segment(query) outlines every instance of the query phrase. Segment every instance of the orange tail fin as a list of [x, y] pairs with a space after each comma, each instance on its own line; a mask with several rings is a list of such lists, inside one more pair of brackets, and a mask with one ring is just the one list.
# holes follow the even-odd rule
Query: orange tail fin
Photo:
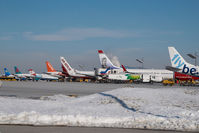
[[50, 63], [51, 62], [46, 61], [47, 72], [56, 72], [56, 71], [52, 66]]

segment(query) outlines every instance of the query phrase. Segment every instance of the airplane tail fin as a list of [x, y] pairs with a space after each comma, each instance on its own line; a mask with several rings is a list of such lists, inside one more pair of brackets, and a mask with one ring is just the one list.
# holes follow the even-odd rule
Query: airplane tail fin
[[6, 76], [7, 76], [11, 75], [7, 68], [4, 68], [5, 77]]
[[127, 72], [126, 68], [122, 65], [123, 71], [126, 72]]
[[56, 72], [56, 71], [52, 66], [49, 61], [46, 61], [47, 72]]
[[69, 75], [67, 71], [63, 65], [64, 64], [61, 65], [62, 69], [63, 72], [62, 72], [65, 76], [69, 76]]
[[74, 70], [69, 64], [64, 57], [60, 57], [61, 65], [62, 63], [62, 68], [64, 72], [71, 76], [72, 74], [73, 76], [75, 72], [74, 71]]
[[113, 64], [110, 60], [102, 50], [98, 50], [98, 51], [100, 62], [102, 66], [102, 68], [106, 68], [110, 67], [112, 69], [117, 69], [121, 68], [114, 65]]
[[186, 65], [187, 63], [184, 59], [178, 52], [174, 47], [168, 47], [170, 58], [171, 63], [172, 67], [182, 69], [185, 63]]
[[34, 69], [29, 69], [28, 72], [29, 70], [29, 74], [36, 76], [36, 73], [32, 70]]
[[14, 66], [15, 74], [22, 74], [17, 67], [18, 66]]

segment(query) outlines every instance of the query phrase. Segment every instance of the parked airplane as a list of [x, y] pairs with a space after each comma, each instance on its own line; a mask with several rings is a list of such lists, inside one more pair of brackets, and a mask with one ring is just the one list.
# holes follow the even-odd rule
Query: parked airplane
[[104, 71], [102, 71], [101, 70], [100, 75], [96, 75], [98, 76], [98, 80], [102, 79], [106, 79], [108, 81], [113, 81], [118, 82], [123, 81], [121, 82], [132, 80], [136, 81], [134, 80], [141, 80], [141, 75], [132, 74], [123, 72], [119, 73], [111, 73], [111, 69], [110, 67], [108, 68]]
[[4, 68], [4, 76], [9, 77], [13, 77], [14, 79], [15, 76], [9, 72], [7, 68]]
[[14, 75], [20, 79], [22, 80], [26, 80], [27, 78], [30, 79], [34, 78], [34, 76], [30, 74], [25, 74], [21, 73], [17, 67], [18, 66], [14, 66], [15, 74]]
[[60, 60], [62, 65], [63, 73], [65, 73], [66, 76], [74, 78], [82, 78], [91, 79], [95, 79], [95, 71], [81, 71], [73, 69], [69, 64], [64, 57], [60, 57]]
[[58, 77], [56, 77], [46, 74], [37, 74], [31, 69], [28, 70], [31, 75], [34, 76], [35, 80], [48, 80], [46, 81], [58, 80]]
[[188, 75], [189, 75], [196, 77], [194, 78], [199, 77], [199, 66], [196, 66], [189, 63], [184, 60], [184, 59], [178, 52], [174, 47], [168, 47], [170, 57], [171, 65], [173, 66], [167, 66], [166, 68], [169, 70], [183, 74]]
[[[148, 82], [150, 80], [157, 82], [161, 82], [164, 79], [172, 79], [173, 77], [173, 72], [163, 69], [126, 69], [129, 73], [134, 74], [138, 74], [138, 75], [142, 74], [142, 78], [144, 79], [148, 79], [146, 81]], [[98, 50], [100, 61], [100, 62], [102, 66], [103, 67], [107, 67], [114, 68], [112, 72], [110, 73], [119, 73], [123, 72], [123, 69], [114, 65], [113, 64], [110, 60], [102, 50]]]
[[56, 71], [52, 66], [50, 63], [51, 62], [46, 61], [46, 64], [47, 70], [46, 74], [57, 77], [64, 77], [65, 75], [61, 72]]

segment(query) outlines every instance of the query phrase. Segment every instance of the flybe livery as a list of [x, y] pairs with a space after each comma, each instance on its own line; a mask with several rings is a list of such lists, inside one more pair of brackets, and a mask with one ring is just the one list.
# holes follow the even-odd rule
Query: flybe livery
[[56, 71], [50, 63], [49, 61], [46, 61], [46, 66], [47, 70], [46, 74], [57, 77], [61, 77], [65, 75], [61, 72]]
[[172, 67], [169, 67], [174, 71], [185, 74], [197, 77], [199, 77], [199, 66], [196, 66], [186, 62], [184, 59], [178, 52], [174, 47], [168, 47], [170, 58]]
[[62, 66], [63, 71], [66, 75], [66, 76], [70, 77], [79, 78], [91, 78], [91, 79], [95, 78], [95, 71], [81, 71], [73, 69], [69, 64], [64, 57], [60, 57], [60, 59]]

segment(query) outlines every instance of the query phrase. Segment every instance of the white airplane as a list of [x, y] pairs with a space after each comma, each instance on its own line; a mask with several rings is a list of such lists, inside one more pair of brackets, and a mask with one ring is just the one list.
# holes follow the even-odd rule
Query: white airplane
[[25, 74], [21, 73], [17, 67], [17, 66], [14, 67], [15, 73], [14, 75], [22, 80], [24, 80], [28, 78], [30, 79], [34, 78], [34, 76], [30, 74]]
[[199, 77], [199, 66], [196, 66], [189, 63], [184, 60], [184, 59], [178, 52], [174, 47], [168, 47], [170, 58], [171, 64], [172, 66], [165, 67], [168, 69], [176, 72], [178, 72], [184, 74], [193, 76], [198, 77]]
[[64, 57], [60, 57], [60, 60], [62, 65], [63, 73], [66, 73], [64, 74], [68, 77], [79, 78], [94, 79], [95, 79], [95, 71], [81, 71], [73, 69], [69, 64]]
[[61, 72], [56, 71], [52, 66], [49, 61], [46, 61], [46, 64], [47, 70], [46, 74], [57, 77], [64, 77], [65, 75]]
[[54, 80], [58, 80], [58, 77], [56, 77], [46, 74], [37, 74], [31, 69], [28, 70], [31, 75], [34, 76], [35, 80], [45, 80], [49, 81]]
[[134, 80], [132, 81], [138, 80], [136, 81], [141, 80], [141, 75], [136, 74], [126, 73], [125, 70], [127, 69], [123, 68], [124, 70], [124, 72], [118, 73], [111, 73], [111, 69], [110, 67], [108, 68], [104, 71], [100, 71], [100, 74], [97, 75], [101, 77], [98, 77], [99, 81], [101, 79], [108, 79], [110, 81], [117, 81], [115, 82], [120, 81], [127, 81]]
[[[144, 77], [149, 78], [151, 78], [149, 79], [156, 82], [160, 82], [165, 79], [172, 79], [173, 77], [173, 72], [168, 70], [162, 69], [125, 69], [127, 70], [126, 73], [135, 74], [142, 74], [144, 80]], [[100, 62], [103, 68], [104, 67], [109, 68], [107, 67], [113, 68], [113, 72], [111, 73], [120, 73], [124, 71], [123, 69], [114, 65], [113, 64], [110, 60], [102, 50], [98, 50], [99, 58], [100, 58]]]

